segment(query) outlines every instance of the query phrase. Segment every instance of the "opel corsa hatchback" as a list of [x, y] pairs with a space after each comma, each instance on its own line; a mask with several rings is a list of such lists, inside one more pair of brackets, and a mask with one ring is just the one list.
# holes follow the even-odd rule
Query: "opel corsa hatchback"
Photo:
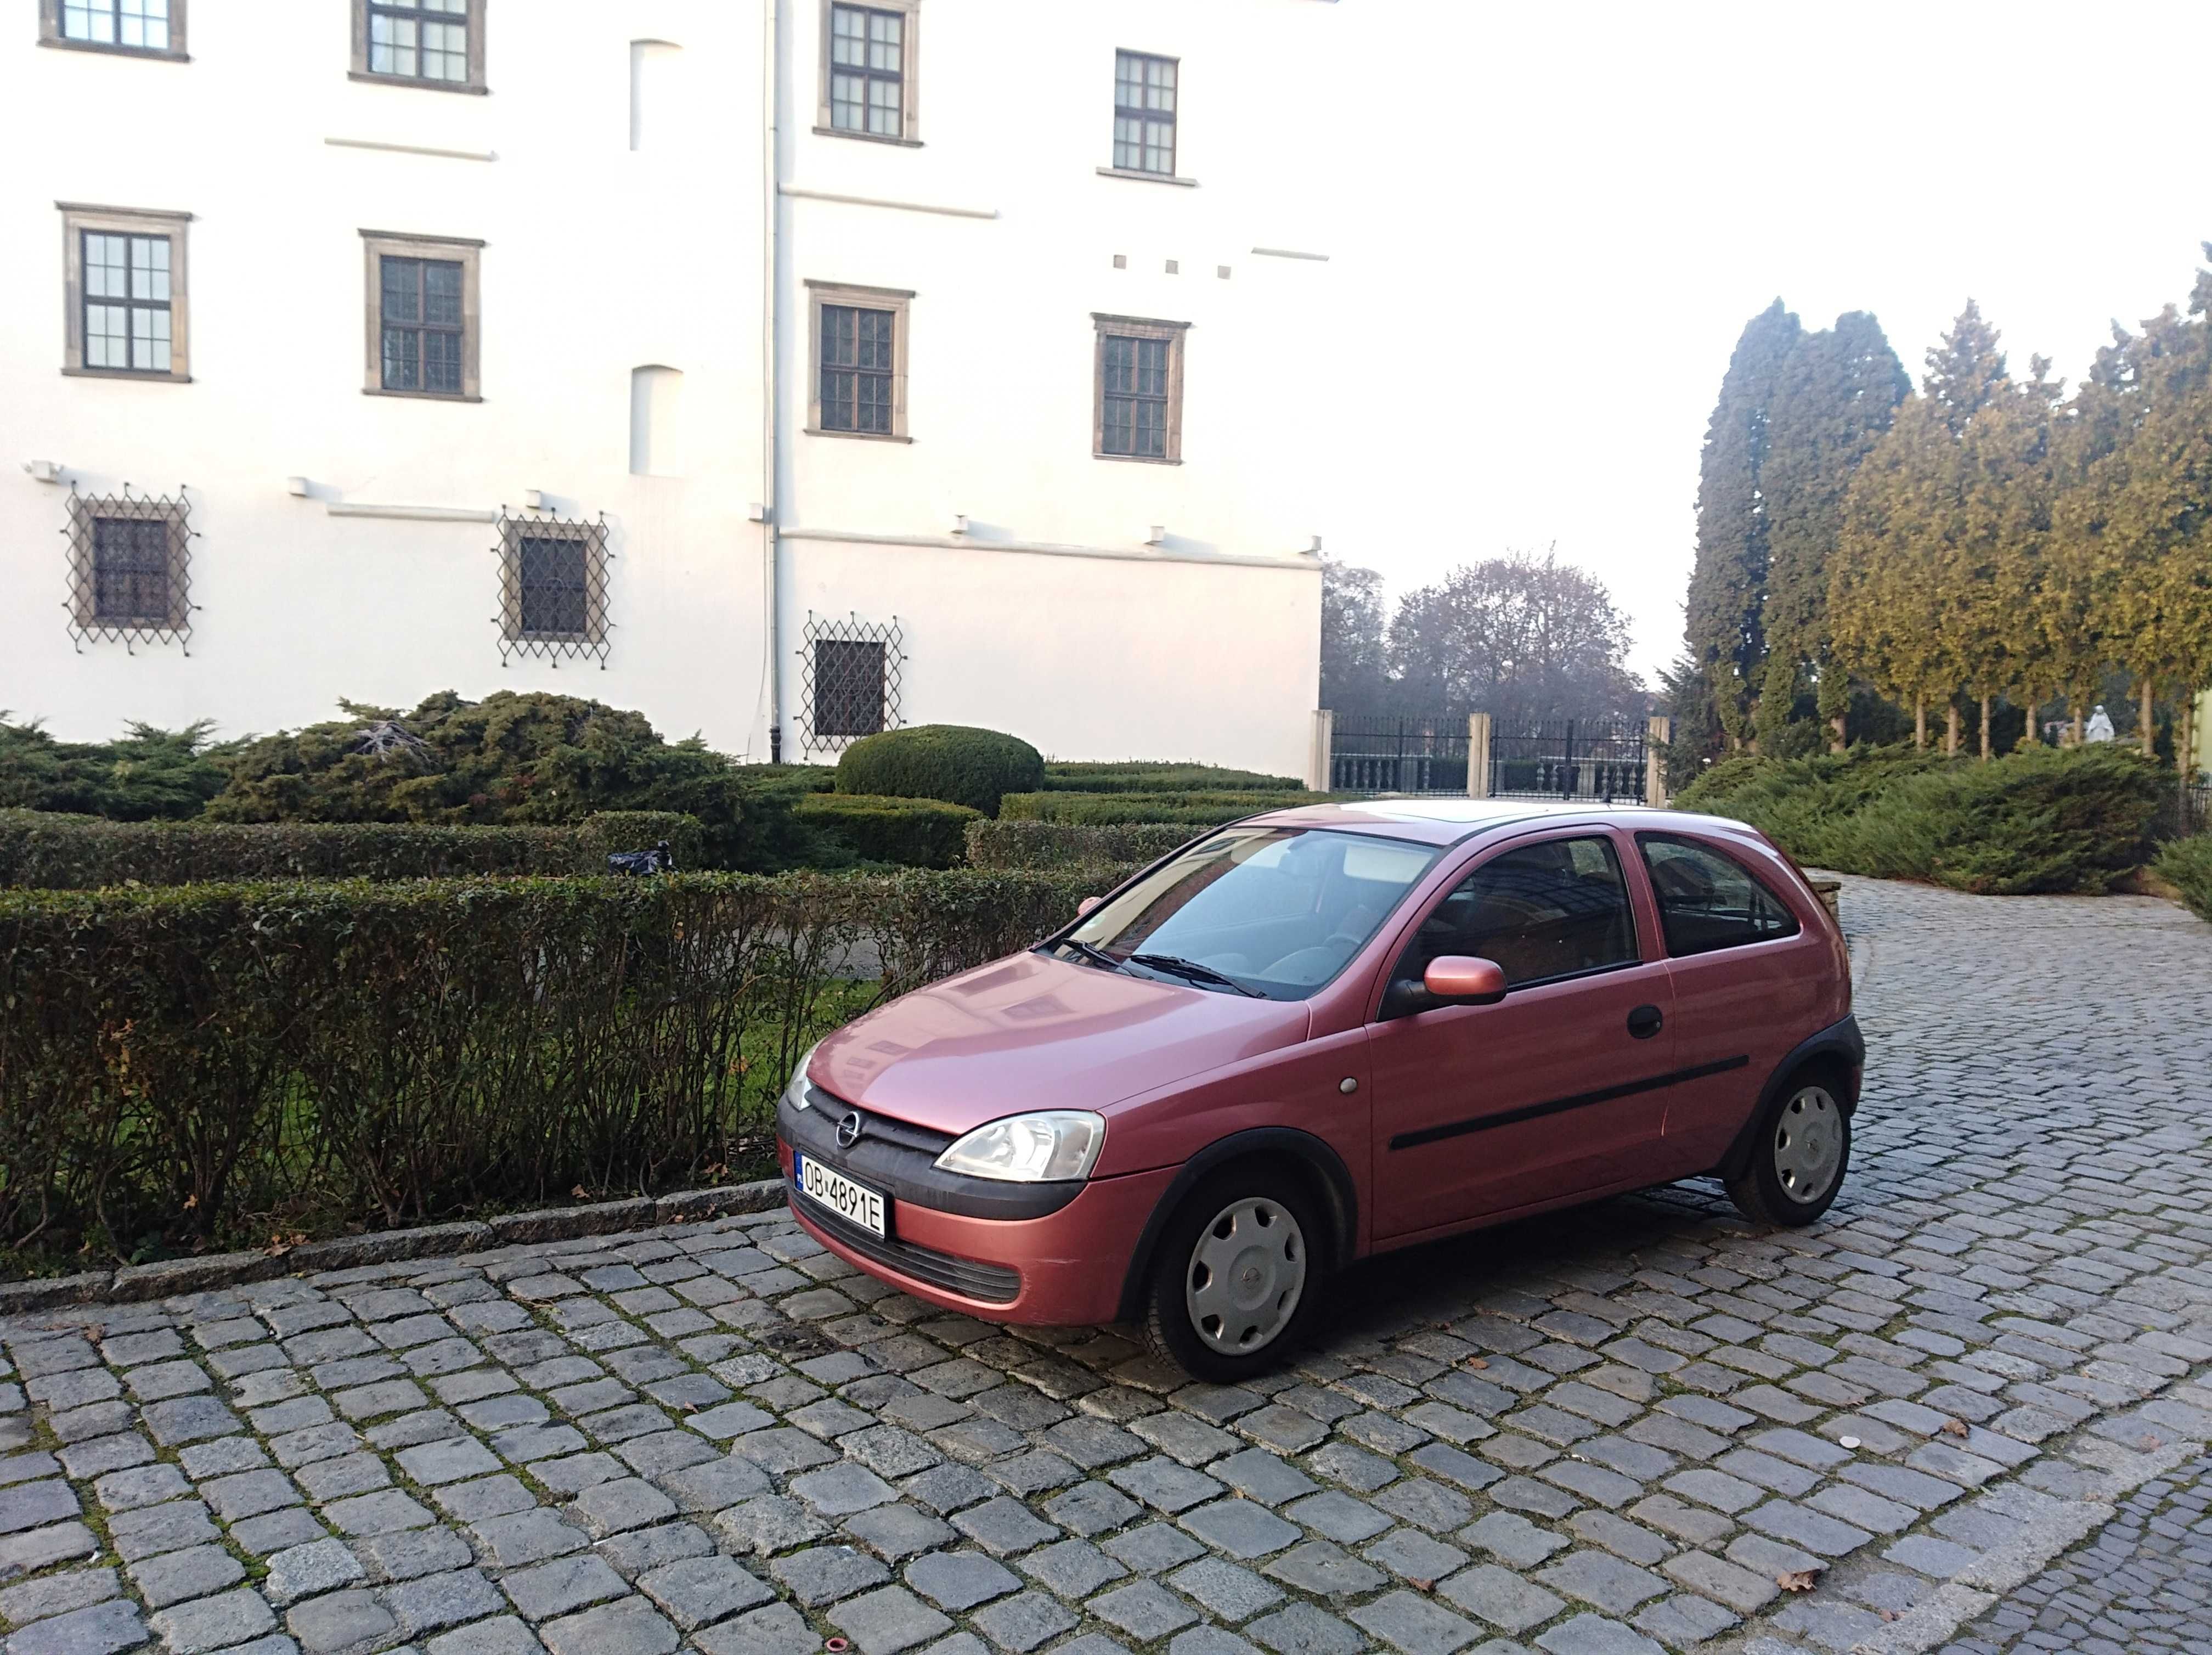
[[1141, 872], [1037, 947], [909, 993], [824, 1039], [799, 1066], [778, 1106], [779, 1150], [799, 1222], [836, 1255], [920, 1299], [983, 1319], [1037, 1324], [1139, 1322], [1159, 1349], [1196, 1376], [1229, 1383], [1283, 1356], [1313, 1317], [1329, 1276], [1355, 1259], [1575, 1202], [1712, 1172], [1753, 1220], [1804, 1226], [1828, 1208], [1845, 1173], [1863, 1059], [1842, 936], [1801, 874], [1766, 839], [1741, 823], [1660, 811], [1425, 800], [1273, 812], [1215, 831]]

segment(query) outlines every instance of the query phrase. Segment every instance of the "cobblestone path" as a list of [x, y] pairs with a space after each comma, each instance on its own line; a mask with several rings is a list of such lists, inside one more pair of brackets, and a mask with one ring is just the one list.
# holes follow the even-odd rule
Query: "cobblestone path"
[[1188, 1385], [1113, 1329], [1013, 1334], [933, 1311], [849, 1272], [777, 1215], [271, 1282], [143, 1305], [90, 1306], [0, 1323], [0, 1626], [8, 1654], [250, 1654], [804, 1655], [838, 1636], [865, 1655], [1490, 1655], [1676, 1650], [2204, 1647], [2212, 1376], [2212, 928], [2150, 899], [1990, 899], [1852, 880], [1844, 893], [1873, 1062], [1851, 1183], [1830, 1219], [1807, 1233], [1767, 1233], [1741, 1222], [1709, 1187], [1690, 1184], [1376, 1262], [1358, 1271], [1321, 1346], [1293, 1370], [1249, 1390]]

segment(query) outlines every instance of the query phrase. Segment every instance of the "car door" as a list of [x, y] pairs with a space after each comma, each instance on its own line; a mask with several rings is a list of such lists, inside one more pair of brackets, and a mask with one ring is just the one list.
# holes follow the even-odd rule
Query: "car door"
[[[1653, 939], [1640, 939], [1626, 861], [1634, 853], [1623, 837], [1596, 827], [1516, 838], [1484, 857], [1431, 906], [1402, 946], [1369, 1041], [1374, 1097], [1375, 1230], [1377, 1239], [1401, 1238], [1619, 1183], [1634, 1177], [1662, 1137], [1666, 1103], [1637, 1084], [1673, 1068], [1668, 980]], [[1505, 971], [1508, 992], [1492, 1005], [1438, 1005], [1418, 986], [1428, 960], [1447, 953], [1493, 958]]]
[[1816, 1023], [1832, 958], [1825, 939], [1808, 930], [1790, 904], [1725, 847], [1699, 837], [1674, 832], [1637, 833], [1638, 855], [1647, 870], [1667, 949], [1681, 1080], [1668, 1091], [1665, 1150], [1680, 1175], [1716, 1166], [1757, 1104], [1762, 1087], [1791, 1047]]

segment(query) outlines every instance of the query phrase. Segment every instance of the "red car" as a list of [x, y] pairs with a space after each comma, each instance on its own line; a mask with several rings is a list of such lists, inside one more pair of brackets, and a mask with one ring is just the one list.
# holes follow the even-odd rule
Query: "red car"
[[778, 1107], [779, 1151], [799, 1222], [838, 1256], [922, 1299], [986, 1320], [1063, 1325], [1131, 1321], [1193, 1375], [1230, 1383], [1282, 1357], [1312, 1319], [1328, 1277], [1355, 1259], [1552, 1208], [1701, 1174], [1717, 1174], [1742, 1212], [1762, 1223], [1807, 1225], [1828, 1208], [1845, 1173], [1863, 1059], [1842, 935], [1798, 870], [1759, 832], [1734, 821], [1655, 810], [1453, 800], [1382, 801], [1285, 809], [1220, 829], [1146, 869], [1037, 947], [911, 992], [824, 1039], [801, 1063]]

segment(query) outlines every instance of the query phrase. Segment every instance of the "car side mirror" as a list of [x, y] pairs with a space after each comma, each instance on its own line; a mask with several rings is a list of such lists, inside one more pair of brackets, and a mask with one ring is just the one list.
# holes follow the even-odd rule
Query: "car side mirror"
[[1079, 899], [1077, 907], [1077, 916], [1080, 917], [1087, 915], [1099, 905], [1103, 898], [1096, 896], [1088, 896]]
[[1492, 960], [1475, 957], [1445, 955], [1432, 959], [1425, 968], [1423, 982], [1427, 992], [1438, 1002], [1449, 1004], [1491, 1004], [1503, 999], [1508, 986], [1503, 968]]

